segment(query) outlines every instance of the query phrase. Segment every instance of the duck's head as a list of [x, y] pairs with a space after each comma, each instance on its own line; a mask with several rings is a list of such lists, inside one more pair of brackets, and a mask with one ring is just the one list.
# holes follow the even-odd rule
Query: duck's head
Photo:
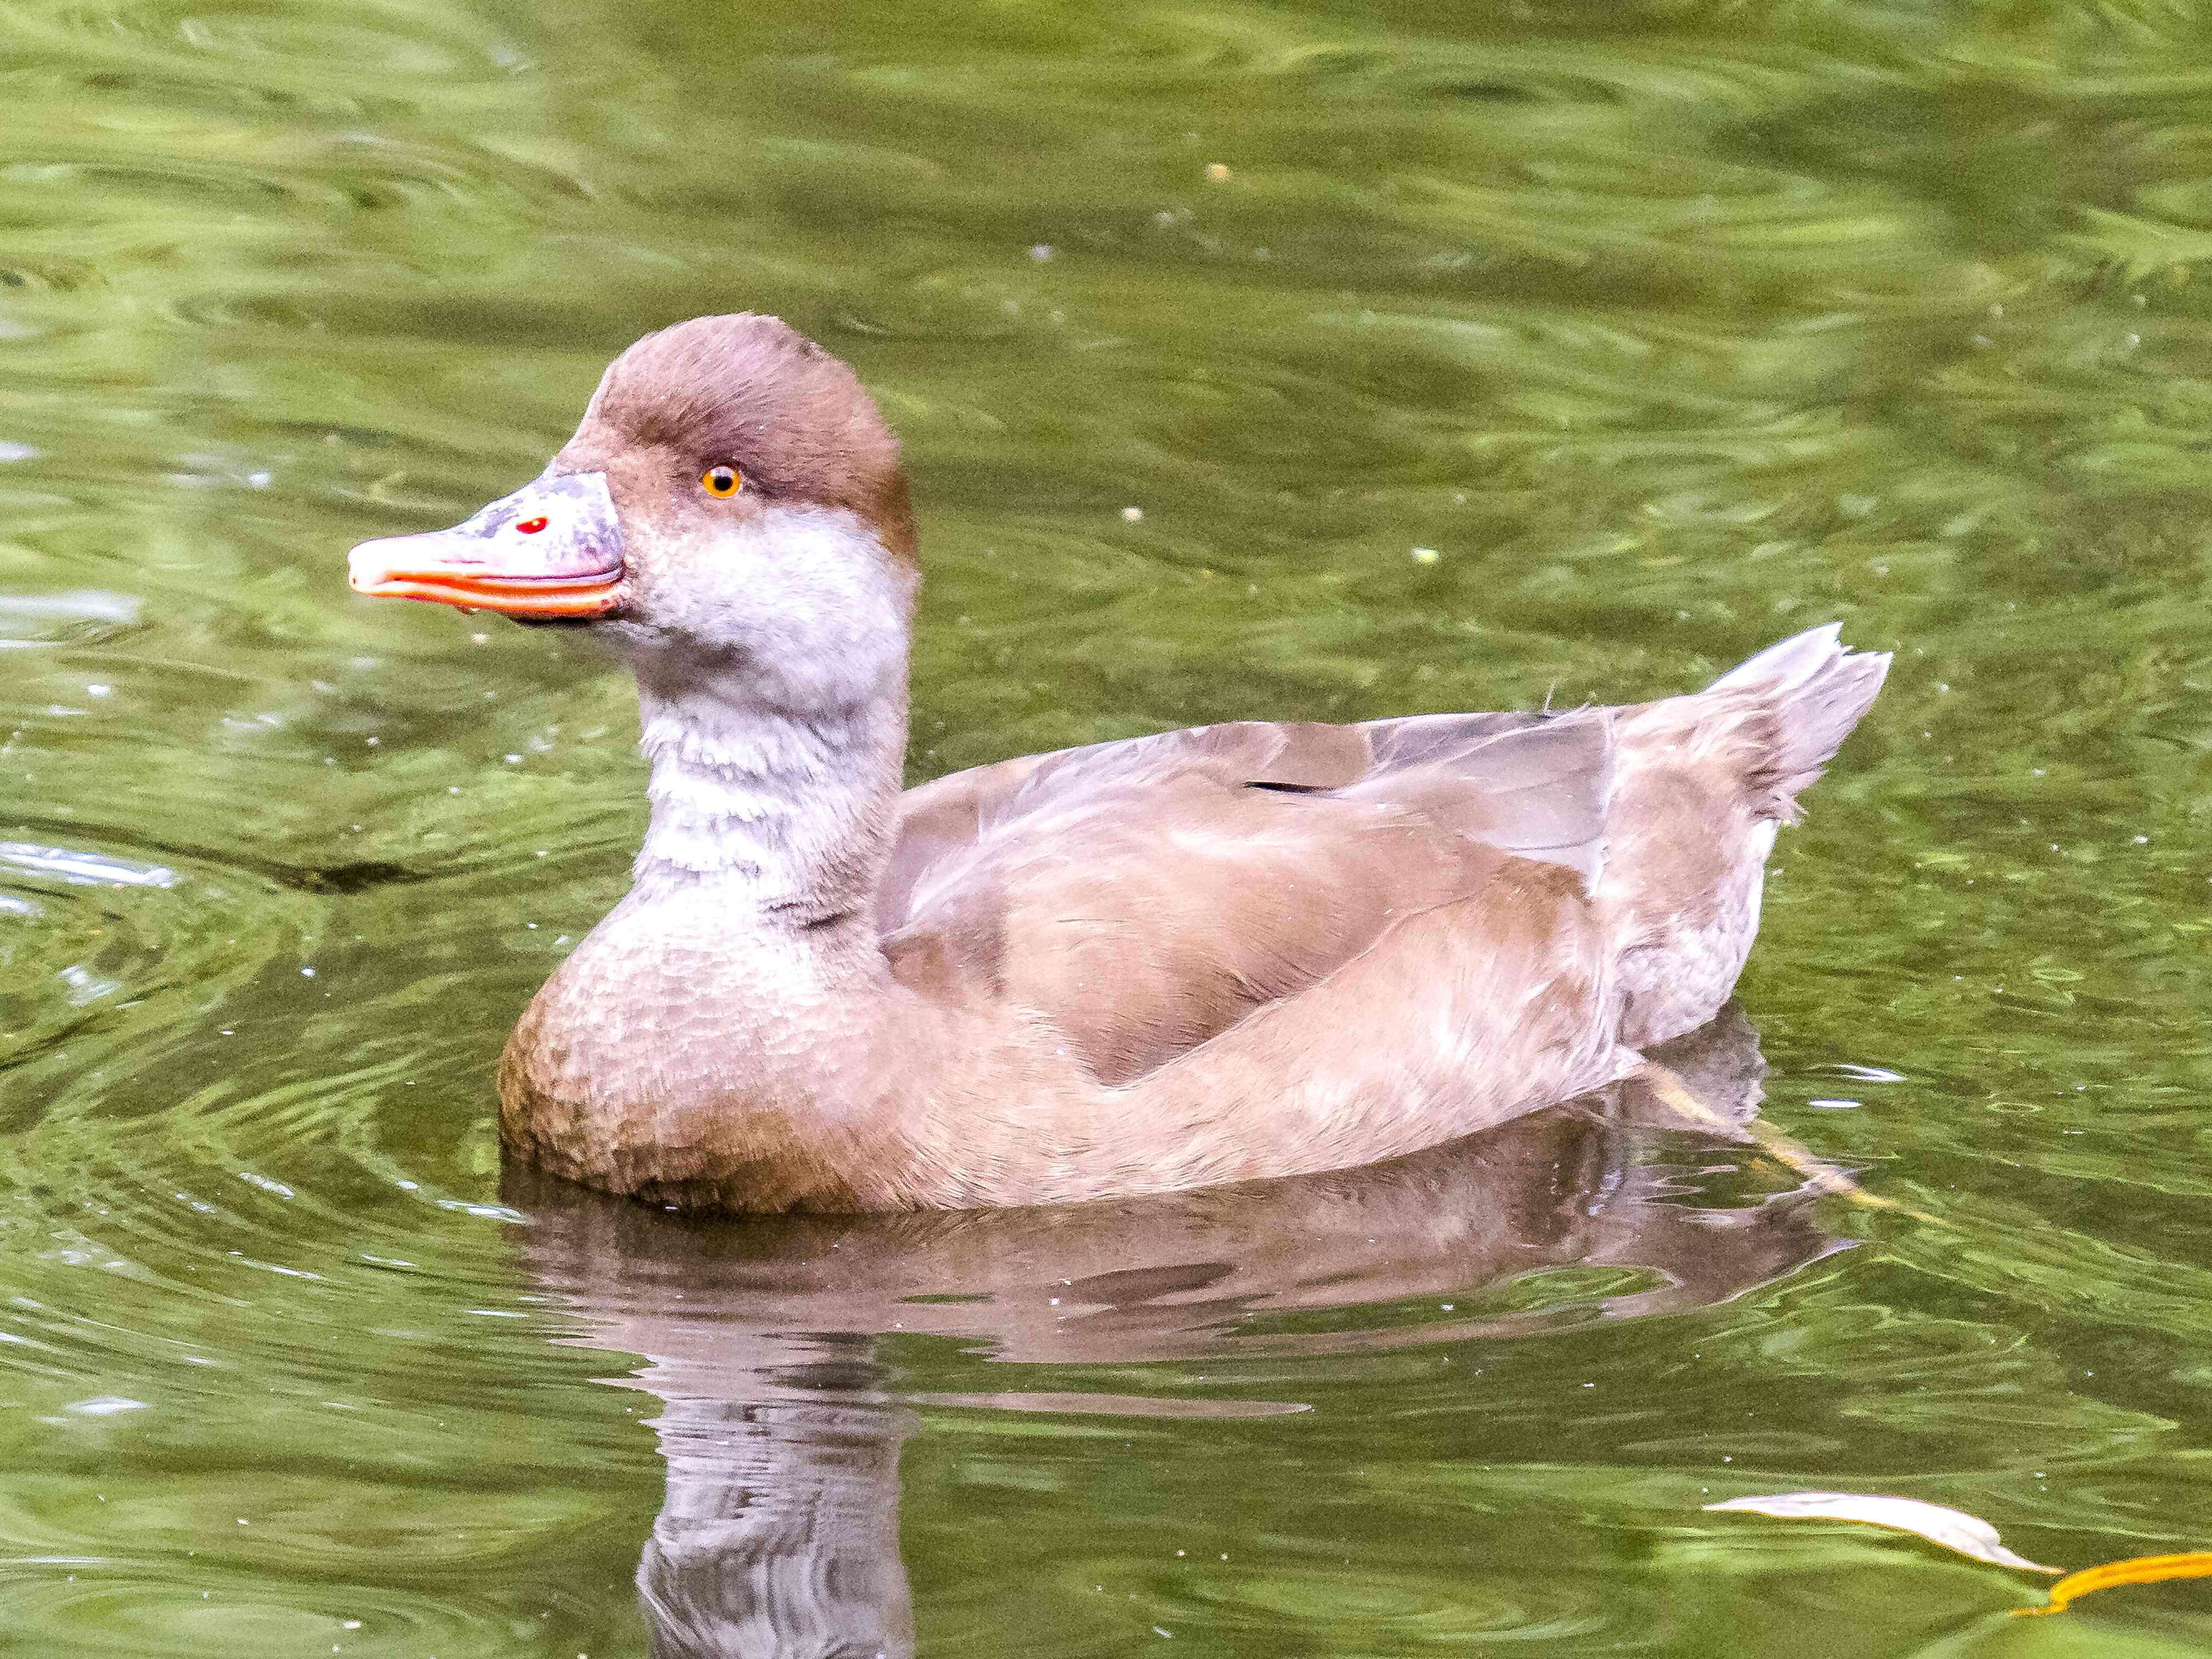
[[642, 680], [705, 673], [811, 682], [843, 661], [827, 684], [786, 687], [805, 702], [872, 676], [865, 668], [894, 645], [902, 676], [906, 625], [917, 582], [914, 530], [897, 441], [850, 368], [775, 318], [746, 313], [694, 319], [638, 340], [608, 368], [575, 433], [537, 479], [451, 529], [365, 541], [350, 554], [350, 586], [368, 595], [425, 599], [538, 622], [583, 625], [629, 658]]

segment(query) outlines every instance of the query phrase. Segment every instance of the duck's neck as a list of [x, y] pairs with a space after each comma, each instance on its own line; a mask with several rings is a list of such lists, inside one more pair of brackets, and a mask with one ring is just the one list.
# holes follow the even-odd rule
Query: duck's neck
[[817, 930], [848, 919], [868, 921], [895, 833], [907, 731], [907, 679], [902, 653], [860, 696], [830, 705], [794, 708], [740, 676], [669, 685], [659, 676], [640, 672], [641, 746], [652, 763], [649, 826], [635, 867], [633, 896], [640, 900], [692, 899], [726, 916], [732, 926]]

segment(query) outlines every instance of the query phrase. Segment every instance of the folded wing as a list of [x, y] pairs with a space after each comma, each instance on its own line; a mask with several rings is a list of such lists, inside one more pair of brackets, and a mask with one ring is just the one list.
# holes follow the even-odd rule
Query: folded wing
[[900, 839], [878, 903], [878, 923], [895, 975], [925, 996], [1012, 1004], [1049, 1023], [1103, 1082], [1126, 1083], [1208, 1040], [1259, 1007], [1316, 984], [1413, 914], [1475, 896], [1513, 860], [1564, 865], [1594, 884], [1601, 864], [1614, 744], [1607, 710], [1558, 714], [1447, 714], [1344, 726], [1240, 721], [1003, 763], [938, 781], [903, 797]]

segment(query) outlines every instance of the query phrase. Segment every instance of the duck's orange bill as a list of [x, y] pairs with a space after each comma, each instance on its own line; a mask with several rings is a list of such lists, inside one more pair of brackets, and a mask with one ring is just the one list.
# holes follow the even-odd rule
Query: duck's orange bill
[[369, 540], [355, 547], [349, 557], [349, 582], [354, 590], [369, 596], [421, 599], [529, 618], [589, 619], [615, 610], [625, 571], [623, 536], [603, 474], [576, 473], [542, 477], [448, 530]]
[[386, 571], [366, 577], [356, 566], [349, 577], [353, 590], [372, 597], [421, 599], [522, 617], [590, 617], [605, 615], [613, 606], [622, 573], [601, 579], [560, 579], [496, 578], [464, 570], [425, 568]]

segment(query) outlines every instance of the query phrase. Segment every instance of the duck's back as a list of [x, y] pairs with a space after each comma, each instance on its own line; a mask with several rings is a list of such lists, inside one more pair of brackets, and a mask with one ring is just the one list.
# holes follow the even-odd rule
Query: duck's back
[[1050, 1019], [1101, 1081], [1126, 1083], [1205, 1041], [1254, 1010], [1313, 986], [1411, 915], [1476, 896], [1510, 866], [1527, 861], [1565, 866], [1586, 884], [1601, 862], [1613, 744], [1606, 710], [1559, 715], [1449, 714], [1347, 726], [1246, 722], [1195, 728], [1000, 763], [940, 780], [904, 797], [901, 836], [878, 910], [886, 951], [901, 979], [931, 995], [1004, 1001]]
[[1756, 930], [1760, 869], [1774, 831], [1878, 690], [1887, 658], [1844, 653], [1829, 629], [1784, 642], [1696, 695], [1617, 709], [1421, 716], [1343, 726], [1239, 721], [1009, 761], [941, 779], [905, 794], [898, 842], [878, 901], [878, 921], [895, 975], [923, 995], [1012, 1006], [1050, 1022], [1101, 1082], [1129, 1083], [1263, 1007], [1314, 987], [1415, 915], [1464, 902], [1469, 926], [1509, 934], [1524, 924], [1512, 908], [1540, 865], [1570, 870], [1613, 949], [1620, 1041], [1632, 1047], [1695, 1029], [1725, 1000]]

